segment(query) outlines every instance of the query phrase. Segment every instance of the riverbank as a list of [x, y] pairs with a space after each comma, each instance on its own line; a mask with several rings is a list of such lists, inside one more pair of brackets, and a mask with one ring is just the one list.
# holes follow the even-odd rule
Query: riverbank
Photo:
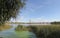
[[12, 28], [10, 27], [13, 27], [8, 24], [4, 24], [0, 26], [0, 31], [6, 30]]

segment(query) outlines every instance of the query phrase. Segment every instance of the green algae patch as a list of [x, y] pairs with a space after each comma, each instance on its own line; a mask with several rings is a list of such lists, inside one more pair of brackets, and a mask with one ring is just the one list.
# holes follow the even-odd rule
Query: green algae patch
[[16, 31], [16, 35], [17, 33], [18, 37], [23, 38], [29, 38], [29, 32], [27, 31]]

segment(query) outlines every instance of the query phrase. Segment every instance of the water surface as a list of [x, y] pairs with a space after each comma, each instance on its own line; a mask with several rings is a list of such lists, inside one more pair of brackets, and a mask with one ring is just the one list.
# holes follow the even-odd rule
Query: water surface
[[12, 28], [2, 31], [0, 31], [0, 37], [7, 38], [36, 38], [35, 34], [31, 32], [27, 31], [15, 31], [15, 28], [19, 25], [17, 24], [11, 24]]

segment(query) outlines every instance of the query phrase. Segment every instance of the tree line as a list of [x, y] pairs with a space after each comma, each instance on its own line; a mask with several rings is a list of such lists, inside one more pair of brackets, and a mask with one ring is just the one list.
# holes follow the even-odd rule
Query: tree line
[[54, 21], [56, 22], [51, 22], [51, 24], [60, 24], [60, 22], [58, 22]]

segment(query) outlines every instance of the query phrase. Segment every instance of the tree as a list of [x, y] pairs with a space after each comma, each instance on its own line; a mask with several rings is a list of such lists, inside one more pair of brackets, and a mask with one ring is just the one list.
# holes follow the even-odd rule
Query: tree
[[11, 17], [12, 18], [16, 18], [17, 13], [18, 15], [18, 10], [22, 8], [23, 8], [25, 2], [23, 1], [25, 0], [0, 0], [0, 24], [6, 23], [5, 22], [5, 21], [9, 21]]
[[54, 21], [56, 22], [51, 22], [51, 24], [60, 24], [60, 20], [59, 22]]

